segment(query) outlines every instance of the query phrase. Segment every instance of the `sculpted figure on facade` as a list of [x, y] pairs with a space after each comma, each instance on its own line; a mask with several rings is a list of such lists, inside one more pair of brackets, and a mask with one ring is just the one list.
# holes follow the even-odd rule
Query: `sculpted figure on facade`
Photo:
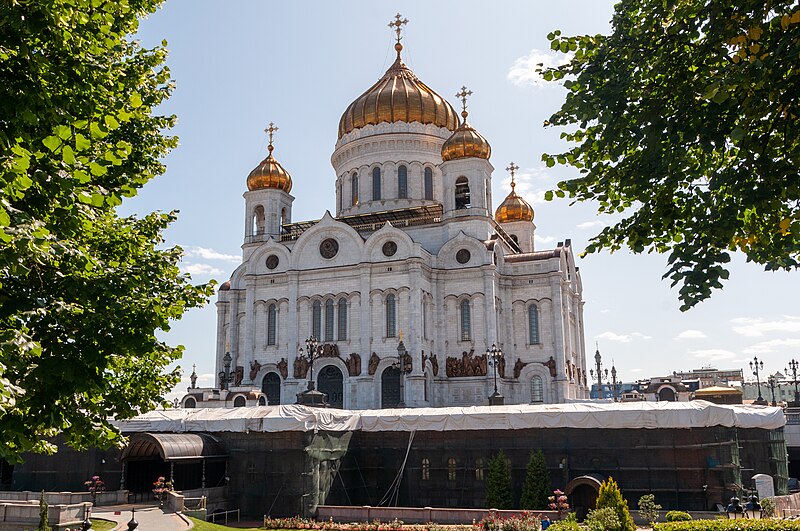
[[448, 377], [458, 377], [485, 376], [487, 373], [487, 361], [485, 355], [481, 356], [474, 356], [474, 349], [468, 353], [463, 351], [461, 359], [453, 357], [447, 357], [446, 362], [446, 373]]
[[430, 361], [432, 372], [434, 377], [438, 376], [438, 369], [439, 371], [438, 363], [438, 359], [436, 355], [432, 353], [429, 357], [423, 350], [422, 357], [423, 369], [425, 366], [425, 362]]
[[249, 380], [254, 381], [255, 380], [262, 366], [257, 360], [252, 360], [250, 363]]
[[238, 365], [235, 370], [234, 377], [234, 386], [240, 386], [243, 380], [244, 374], [244, 367], [240, 365]]
[[515, 379], [519, 379], [522, 370], [527, 364], [523, 362], [522, 362], [520, 358], [518, 358], [514, 366], [514, 377]]
[[380, 359], [374, 351], [369, 359], [368, 366], [368, 374], [372, 376], [376, 373], [377, 369]]
[[360, 375], [361, 369], [361, 360], [360, 356], [356, 353], [351, 353], [346, 363], [348, 370], [349, 375], [352, 377]]
[[540, 362], [549, 369], [550, 374], [552, 378], [555, 378], [557, 375], [556, 367], [556, 363], [553, 357], [551, 356], [547, 362]]
[[294, 378], [301, 379], [305, 378], [309, 368], [309, 363], [306, 358], [302, 357], [296, 357], [294, 364]]
[[319, 347], [320, 351], [320, 357], [339, 357], [339, 350], [336, 344], [329, 343], [325, 343]]
[[284, 380], [288, 377], [288, 364], [286, 359], [285, 358], [281, 358], [281, 360], [277, 363], [277, 367], [279, 372], [281, 376]]

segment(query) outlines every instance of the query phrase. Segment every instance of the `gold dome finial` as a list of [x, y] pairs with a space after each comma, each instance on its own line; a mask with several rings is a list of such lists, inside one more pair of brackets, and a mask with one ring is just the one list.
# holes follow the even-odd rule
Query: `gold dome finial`
[[511, 191], [500, 206], [496, 209], [495, 216], [496, 221], [500, 223], [505, 223], [521, 221], [533, 221], [534, 215], [534, 211], [530, 204], [515, 192], [515, 175], [519, 167], [512, 161], [506, 169], [511, 175]]
[[402, 46], [400, 42], [402, 38], [401, 34], [403, 25], [404, 26], [410, 21], [407, 19], [403, 19], [401, 14], [398, 12], [395, 16], [393, 21], [389, 22], [388, 27], [393, 28], [396, 34], [396, 41], [395, 48], [399, 57]]
[[292, 180], [289, 174], [273, 156], [274, 145], [273, 144], [273, 135], [279, 128], [270, 122], [269, 127], [264, 130], [269, 136], [268, 155], [257, 167], [250, 172], [247, 179], [247, 186], [250, 191], [261, 189], [279, 189], [290, 193], [292, 186]]
[[467, 98], [472, 95], [472, 91], [467, 90], [467, 87], [462, 85], [461, 89], [455, 96], [462, 100], [462, 116], [465, 122], [468, 115], [467, 109]]

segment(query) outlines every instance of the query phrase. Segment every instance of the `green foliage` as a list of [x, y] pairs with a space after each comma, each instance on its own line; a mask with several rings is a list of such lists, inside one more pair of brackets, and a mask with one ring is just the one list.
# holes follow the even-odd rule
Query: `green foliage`
[[767, 497], [760, 500], [761, 505], [763, 514], [766, 517], [771, 517], [775, 516], [776, 508], [775, 504], [774, 499], [770, 497]]
[[578, 201], [597, 201], [599, 213], [622, 217], [591, 240], [586, 253], [629, 247], [634, 253], [648, 252], [669, 253], [666, 275], [679, 287], [683, 311], [706, 299], [728, 279], [726, 265], [736, 251], [769, 270], [796, 269], [800, 264], [800, 180], [796, 179], [800, 161], [800, 112], [796, 96], [800, 91], [800, 49], [800, 9], [795, 0], [727, 0], [707, 1], [622, 0], [615, 6], [611, 35], [562, 36], [559, 30], [548, 35], [553, 50], [572, 54], [566, 65], [542, 70], [544, 79], [561, 82], [568, 92], [564, 104], [545, 124], [566, 127], [561, 137], [573, 145], [566, 152], [541, 156], [549, 168], [558, 163], [575, 167], [581, 176], [559, 183], [557, 190], [546, 193], [548, 198], [568, 196]]
[[166, 345], [156, 337], [188, 309], [203, 305], [212, 292], [213, 285], [195, 287], [178, 269], [180, 248], [163, 248], [163, 233], [175, 214], [154, 213], [141, 218], [116, 216], [116, 207], [165, 169], [160, 161], [177, 142], [163, 133], [173, 125], [175, 117], [154, 115], [152, 110], [167, 98], [173, 88], [165, 66], [166, 48], [143, 49], [128, 37], [137, 31], [139, 18], [156, 10], [160, 0], [55, 0], [51, 2], [11, 2], [0, 11], [0, 227], [0, 457], [13, 462], [25, 451], [55, 451], [46, 440], [60, 433], [76, 449], [120, 444], [123, 438], [108, 418], [126, 419], [164, 403], [162, 397], [178, 380], [178, 369], [165, 372], [167, 365], [179, 358], [183, 348]]
[[650, 526], [658, 520], [658, 513], [662, 508], [660, 504], [655, 503], [655, 497], [652, 493], [641, 496], [638, 502], [639, 514], [641, 518], [647, 522]]
[[530, 454], [529, 462], [527, 467], [525, 480], [520, 501], [520, 509], [543, 510], [548, 509], [548, 498], [552, 490], [549, 473], [542, 450], [538, 449]]
[[557, 521], [553, 522], [547, 529], [549, 531], [584, 531], [584, 529], [578, 524], [575, 513], [569, 513], [564, 519]]
[[589, 531], [612, 531], [620, 529], [620, 521], [615, 509], [610, 507], [603, 508], [589, 511], [585, 520], [584, 523], [588, 528]]
[[40, 510], [40, 520], [36, 531], [51, 531], [52, 529], [49, 525], [49, 506], [45, 498], [45, 494], [44, 489], [41, 493], [39, 502]]
[[740, 519], [736, 520], [720, 519], [715, 520], [698, 520], [679, 522], [656, 523], [652, 531], [800, 531], [800, 521], [795, 521], [776, 519], [764, 519], [754, 520]]
[[622, 496], [622, 494], [614, 478], [610, 477], [602, 483], [600, 487], [596, 504], [596, 509], [611, 508], [615, 511], [619, 521], [618, 531], [635, 531], [636, 527], [629, 512], [627, 502]]
[[677, 511], [673, 510], [666, 513], [665, 518], [667, 522], [672, 522], [689, 521], [693, 520], [692, 516], [688, 513], [683, 511]]
[[508, 462], [502, 450], [501, 450], [489, 461], [486, 491], [486, 504], [487, 508], [505, 509], [511, 509], [513, 506], [513, 499], [511, 478], [511, 474]]

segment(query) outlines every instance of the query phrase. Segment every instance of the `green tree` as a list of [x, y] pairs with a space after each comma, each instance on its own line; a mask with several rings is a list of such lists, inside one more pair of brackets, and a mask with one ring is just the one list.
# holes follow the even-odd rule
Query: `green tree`
[[138, 19], [156, 10], [159, 0], [54, 0], [50, 2], [21, 1], [0, 8], [0, 457], [13, 461], [26, 451], [55, 451], [47, 439], [61, 433], [73, 448], [120, 444], [123, 438], [108, 418], [126, 419], [164, 403], [162, 396], [178, 381], [178, 371], [166, 367], [180, 356], [182, 348], [169, 346], [157, 338], [157, 332], [164, 331], [189, 308], [202, 306], [211, 294], [214, 285], [194, 286], [179, 271], [180, 248], [164, 248], [162, 234], [175, 214], [154, 213], [141, 217], [119, 217], [114, 209], [165, 168], [160, 161], [177, 142], [163, 133], [173, 125], [175, 117], [155, 115], [151, 110], [167, 98], [172, 89], [163, 46], [146, 50], [128, 37], [137, 30]]
[[658, 512], [662, 509], [662, 505], [655, 503], [655, 496], [652, 494], [648, 494], [641, 496], [638, 502], [639, 512], [640, 517], [652, 527], [654, 523], [658, 521]]
[[549, 472], [546, 465], [544, 454], [540, 448], [535, 451], [531, 452], [526, 472], [525, 480], [520, 501], [520, 508], [532, 510], [544, 510], [548, 508], [548, 497], [552, 494], [552, 489]]
[[45, 492], [42, 490], [39, 503], [40, 507], [40, 520], [36, 531], [51, 531], [52, 528], [49, 525], [49, 506], [45, 498]]
[[623, 497], [618, 485], [611, 476], [601, 484], [596, 502], [596, 509], [611, 508], [615, 510], [619, 522], [619, 526], [616, 531], [635, 531], [636, 527], [630, 514], [627, 502]]
[[486, 502], [487, 508], [504, 509], [511, 509], [513, 506], [513, 500], [511, 474], [508, 461], [502, 450], [501, 450], [489, 461], [486, 491]]
[[573, 54], [566, 65], [543, 70], [544, 79], [562, 82], [568, 92], [564, 104], [544, 125], [567, 126], [561, 137], [575, 145], [563, 153], [542, 155], [547, 165], [566, 164], [578, 169], [581, 176], [559, 183], [555, 196], [598, 202], [598, 212], [622, 217], [590, 240], [586, 253], [629, 247], [634, 253], [648, 252], [669, 253], [666, 274], [674, 286], [680, 283], [679, 297], [684, 311], [707, 298], [730, 276], [726, 265], [735, 251], [770, 270], [797, 269], [800, 257], [800, 110], [797, 97], [800, 87], [800, 9], [795, 0], [622, 0], [616, 5], [610, 35], [563, 37], [559, 30], [548, 35], [552, 49]]

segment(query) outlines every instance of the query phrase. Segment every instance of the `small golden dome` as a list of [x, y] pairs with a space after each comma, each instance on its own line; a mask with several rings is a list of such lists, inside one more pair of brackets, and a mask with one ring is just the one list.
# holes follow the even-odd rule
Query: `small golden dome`
[[292, 186], [292, 180], [290, 175], [272, 155], [274, 147], [272, 141], [272, 134], [279, 129], [270, 122], [270, 127], [266, 130], [269, 134], [270, 138], [268, 147], [269, 155], [255, 168], [250, 173], [247, 178], [247, 186], [250, 191], [262, 189], [278, 189], [290, 193]]
[[530, 204], [515, 192], [515, 184], [513, 174], [512, 175], [511, 186], [512, 190], [495, 212], [495, 220], [499, 223], [505, 223], [521, 221], [525, 221], [532, 222], [534, 218], [534, 211]]
[[487, 140], [468, 124], [466, 120], [468, 114], [466, 110], [461, 113], [464, 119], [462, 123], [458, 128], [445, 142], [442, 147], [442, 158], [444, 162], [452, 160], [471, 157], [476, 158], [489, 159], [491, 154], [491, 148]]
[[401, 59], [402, 46], [398, 41], [395, 45], [397, 57], [394, 63], [386, 72], [382, 78], [348, 106], [340, 120], [338, 134], [338, 139], [356, 129], [385, 122], [419, 122], [423, 124], [431, 124], [454, 131], [460, 125], [456, 111], [447, 101], [419, 80]]

